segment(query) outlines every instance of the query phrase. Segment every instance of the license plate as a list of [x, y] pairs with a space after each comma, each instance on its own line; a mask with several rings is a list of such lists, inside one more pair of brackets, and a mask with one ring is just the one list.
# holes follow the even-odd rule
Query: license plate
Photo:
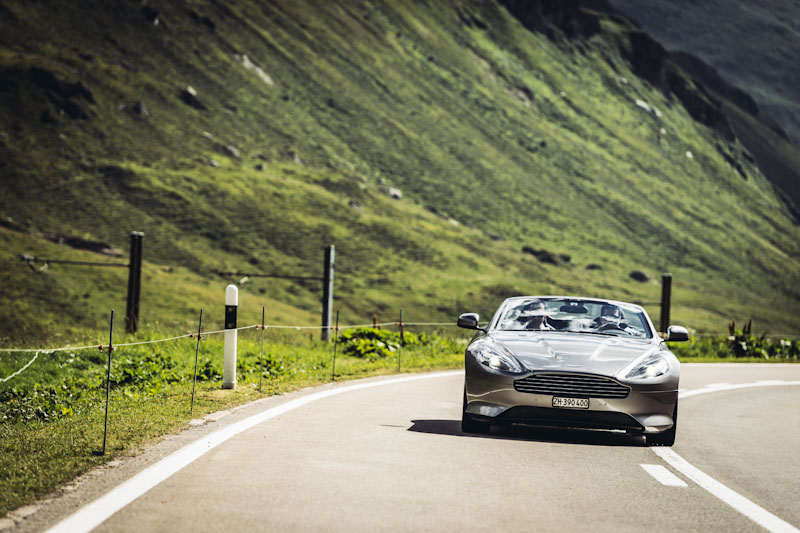
[[589, 399], [582, 398], [556, 397], [552, 397], [552, 406], [561, 408], [582, 409], [589, 409]]

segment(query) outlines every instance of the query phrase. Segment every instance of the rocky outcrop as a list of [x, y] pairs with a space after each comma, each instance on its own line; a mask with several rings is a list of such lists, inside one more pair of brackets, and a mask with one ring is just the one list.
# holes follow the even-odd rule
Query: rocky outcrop
[[633, 72], [639, 77], [647, 80], [668, 98], [677, 97], [693, 119], [719, 132], [722, 137], [729, 141], [735, 139], [734, 131], [723, 111], [721, 103], [704, 88], [702, 84], [687, 77], [671, 60], [671, 54], [659, 43], [649, 35], [639, 30], [629, 32], [629, 47], [623, 47], [623, 53], [630, 61]]
[[212, 32], [215, 32], [216, 26], [214, 22], [210, 18], [203, 16], [199, 14], [193, 10], [189, 10], [189, 14], [194, 21], [205, 26], [207, 28]]
[[613, 8], [607, 0], [501, 0], [501, 4], [527, 28], [546, 35], [554, 40], [560, 32], [570, 38], [581, 37], [589, 37], [601, 32], [600, 20], [596, 12], [613, 12]]
[[142, 101], [137, 101], [128, 107], [129, 111], [134, 115], [140, 118], [145, 119], [149, 118], [150, 114], [145, 105]]
[[148, 5], [144, 5], [141, 9], [142, 14], [151, 24], [155, 25], [159, 25], [159, 12], [155, 9]]
[[678, 66], [695, 80], [700, 82], [708, 89], [733, 103], [742, 110], [753, 116], [759, 116], [760, 112], [755, 100], [747, 93], [723, 79], [715, 69], [697, 57], [688, 53], [677, 51], [670, 51], [669, 56], [670, 62]]
[[571, 262], [571, 256], [567, 254], [557, 254], [543, 249], [539, 250], [527, 245], [522, 247], [523, 252], [532, 255], [541, 262], [558, 266], [568, 264]]
[[721, 103], [701, 86], [690, 86], [687, 78], [680, 76], [673, 76], [671, 86], [671, 90], [684, 106], [691, 117], [695, 120], [719, 132], [724, 139], [732, 142], [736, 137], [732, 127], [722, 108]]
[[[84, 103], [95, 104], [95, 99], [93, 93], [83, 81], [70, 82], [61, 80], [53, 71], [39, 67], [31, 67], [26, 70], [15, 68], [0, 71], [0, 92], [16, 92], [32, 85], [39, 90], [43, 92], [47, 101], [58, 109], [58, 115], [64, 115], [72, 119], [90, 119], [89, 114]], [[42, 123], [55, 123], [55, 116], [48, 110], [44, 110], [41, 115]]]
[[123, 257], [123, 252], [107, 243], [89, 240], [74, 236], [64, 235], [55, 235], [48, 238], [51, 241], [58, 244], [64, 244], [76, 249], [86, 250], [112, 257]]
[[191, 86], [187, 86], [181, 91], [180, 96], [183, 102], [188, 105], [196, 109], [205, 111], [206, 107], [199, 99], [197, 91]]
[[241, 154], [238, 148], [232, 145], [228, 145], [219, 143], [214, 146], [219, 152], [228, 157], [235, 159], [241, 159]]
[[656, 41], [649, 35], [641, 31], [631, 31], [628, 37], [630, 48], [627, 55], [634, 73], [641, 78], [648, 80], [651, 84], [660, 89], [668, 97], [670, 90], [671, 66], [668, 61], [668, 54], [661, 44]]
[[601, 21], [605, 18], [612, 18], [620, 23], [620, 27], [627, 31], [627, 41], [619, 43], [624, 57], [630, 62], [632, 70], [639, 77], [647, 80], [669, 98], [677, 97], [687, 110], [693, 119], [717, 131], [727, 140], [733, 140], [735, 135], [719, 101], [703, 88], [702, 84], [690, 80], [671, 60], [671, 56], [662, 45], [619, 12], [606, 0], [501, 0], [502, 4], [528, 29], [544, 34], [553, 41], [565, 37], [572, 39], [584, 39], [603, 32]]

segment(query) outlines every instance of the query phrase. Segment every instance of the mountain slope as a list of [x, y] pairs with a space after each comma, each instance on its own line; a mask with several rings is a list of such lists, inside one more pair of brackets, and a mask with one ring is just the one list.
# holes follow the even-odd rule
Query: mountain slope
[[[41, 275], [30, 273], [15, 258], [23, 242], [57, 253], [43, 238], [62, 233], [125, 248], [127, 230], [146, 232], [145, 259], [161, 273], [148, 279], [153, 296], [143, 302], [145, 324], [183, 322], [193, 300], [171, 308], [152, 299], [170, 285], [170, 270], [193, 273], [183, 282], [197, 305], [215, 306], [210, 287], [230, 282], [212, 274], [213, 269], [316, 275], [325, 244], [337, 247], [337, 306], [352, 320], [404, 308], [407, 316], [444, 319], [471, 308], [487, 313], [502, 296], [520, 292], [589, 293], [629, 300], [657, 301], [658, 283], [637, 283], [627, 276], [633, 270], [672, 271], [676, 280], [674, 319], [705, 330], [721, 330], [730, 318], [752, 316], [776, 333], [796, 330], [800, 308], [800, 233], [783, 203], [736, 137], [704, 124], [684, 101], [708, 102], [689, 78], [683, 78], [684, 100], [636, 75], [636, 28], [616, 15], [550, 5], [544, 31], [525, 23], [523, 14], [492, 2], [458, 2], [448, 7], [415, 2], [392, 5], [346, 2], [150, 2], [145, 6], [124, 2], [4, 2], [0, 58], [0, 144], [3, 180], [0, 208], [9, 247], [3, 249], [3, 334], [13, 336], [12, 315], [27, 324], [58, 322], [47, 295], [64, 302], [83, 292], [56, 267]], [[252, 281], [241, 286], [253, 303], [266, 298], [317, 314], [319, 293], [315, 285], [285, 281]], [[85, 314], [69, 317], [91, 328], [125, 292], [110, 283]], [[571, 256], [551, 264], [538, 261], [524, 247]], [[570, 31], [576, 16], [587, 18], [591, 31]], [[63, 291], [30, 289], [52, 283]]]
[[752, 95], [762, 110], [780, 124], [797, 145], [800, 140], [800, 70], [796, 69], [797, 58], [800, 53], [800, 4], [791, 0], [771, 0], [759, 2], [735, 2], [715, 0], [702, 2], [693, 2], [689, 0], [611, 0], [616, 7], [642, 25], [644, 29], [670, 49], [688, 52], [699, 57], [717, 69], [730, 81]]

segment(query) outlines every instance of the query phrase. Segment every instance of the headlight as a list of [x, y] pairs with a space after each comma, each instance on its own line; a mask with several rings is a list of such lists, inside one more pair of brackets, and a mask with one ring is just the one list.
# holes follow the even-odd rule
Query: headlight
[[473, 351], [474, 356], [478, 362], [492, 369], [512, 373], [522, 373], [523, 370], [519, 363], [509, 354], [503, 353], [494, 347], [486, 345], [482, 345]]
[[658, 377], [667, 374], [670, 368], [668, 360], [660, 355], [657, 354], [649, 357], [633, 368], [625, 377], [629, 379], [648, 379]]

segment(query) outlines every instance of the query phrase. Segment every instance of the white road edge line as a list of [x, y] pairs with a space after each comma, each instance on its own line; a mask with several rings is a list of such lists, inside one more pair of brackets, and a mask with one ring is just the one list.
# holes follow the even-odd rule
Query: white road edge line
[[[769, 531], [776, 533], [800, 533], [800, 530], [714, 479], [692, 465], [669, 447], [650, 447], [651, 451], [674, 468], [716, 497]], [[704, 388], [679, 392], [680, 399], [703, 394], [757, 387], [785, 386], [800, 385], [800, 381], [767, 380], [752, 383], [734, 384], [713, 384]]]
[[776, 516], [738, 493], [712, 478], [689, 463], [670, 448], [664, 447], [651, 447], [652, 451], [666, 462], [710, 493], [769, 531], [775, 533], [796, 533], [800, 531], [792, 525]]
[[731, 384], [724, 384], [722, 383], [707, 385], [703, 388], [691, 390], [679, 391], [679, 398], [681, 399], [698, 395], [710, 393], [715, 393], [724, 391], [758, 387], [785, 386], [800, 385], [800, 381], [767, 380], [749, 383]]
[[643, 469], [654, 478], [663, 485], [667, 486], [682, 487], [688, 487], [688, 484], [679, 478], [662, 465], [644, 464], [639, 464]]
[[128, 504], [217, 446], [231, 438], [261, 423], [321, 399], [357, 390], [418, 380], [452, 376], [463, 374], [463, 370], [417, 375], [340, 387], [322, 391], [295, 399], [237, 422], [188, 445], [149, 467], [47, 530], [48, 533], [70, 533], [91, 531]]

